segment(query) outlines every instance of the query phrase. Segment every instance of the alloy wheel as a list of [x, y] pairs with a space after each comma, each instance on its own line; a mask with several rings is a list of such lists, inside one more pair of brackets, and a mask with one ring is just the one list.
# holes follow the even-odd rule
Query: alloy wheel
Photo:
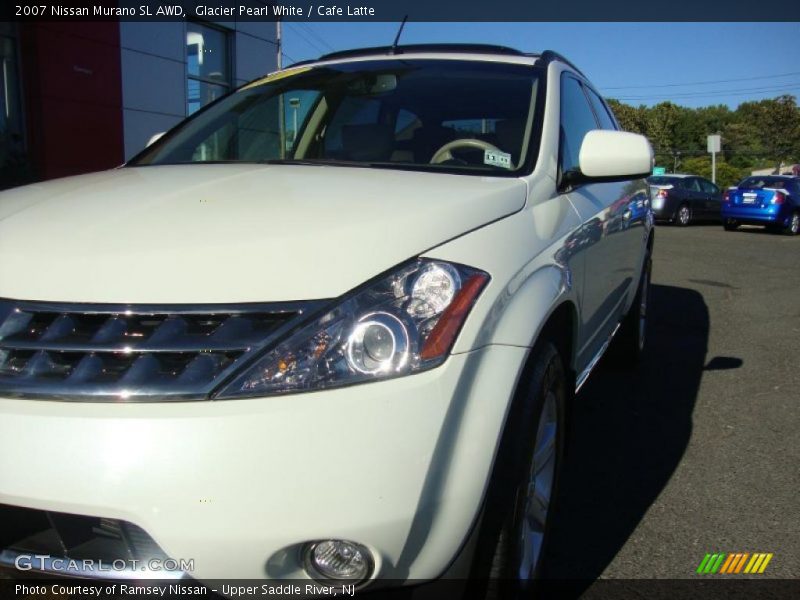
[[540, 560], [548, 514], [552, 499], [556, 465], [558, 425], [557, 399], [554, 390], [549, 390], [544, 401], [534, 444], [533, 456], [525, 499], [525, 507], [518, 540], [520, 546], [518, 576], [522, 581], [533, 578]]

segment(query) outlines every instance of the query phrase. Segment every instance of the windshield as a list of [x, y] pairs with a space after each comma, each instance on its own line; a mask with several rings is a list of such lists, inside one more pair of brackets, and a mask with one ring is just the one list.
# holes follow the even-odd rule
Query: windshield
[[528, 149], [538, 147], [538, 135], [531, 135], [536, 109], [539, 71], [529, 66], [476, 61], [403, 59], [353, 62], [315, 67], [301, 67], [278, 72], [249, 84], [194, 115], [132, 160], [130, 166], [220, 162], [258, 162], [313, 163], [455, 171], [478, 174], [513, 173], [522, 169], [529, 155]]

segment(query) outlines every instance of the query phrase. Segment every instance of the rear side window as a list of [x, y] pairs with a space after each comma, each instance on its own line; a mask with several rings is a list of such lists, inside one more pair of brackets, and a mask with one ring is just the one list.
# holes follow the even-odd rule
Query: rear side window
[[597, 93], [594, 92], [591, 88], [585, 87], [585, 89], [599, 121], [602, 129], [611, 130], [616, 130], [617, 127], [608, 110], [605, 104]]
[[698, 178], [689, 178], [684, 181], [684, 185], [685, 189], [698, 192], [702, 191], [700, 185]]
[[595, 116], [579, 81], [569, 76], [562, 76], [561, 88], [560, 150], [559, 160], [562, 173], [579, 167], [579, 152], [584, 137], [587, 132], [598, 128]]
[[712, 194], [716, 194], [719, 192], [719, 188], [716, 185], [709, 181], [704, 179], [700, 179], [699, 181], [702, 189], [704, 193]]

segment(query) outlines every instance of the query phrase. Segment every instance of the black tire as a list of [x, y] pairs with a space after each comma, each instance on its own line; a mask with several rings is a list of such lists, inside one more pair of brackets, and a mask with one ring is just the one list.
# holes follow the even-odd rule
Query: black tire
[[608, 353], [607, 360], [613, 368], [627, 370], [636, 368], [641, 360], [646, 342], [647, 318], [647, 311], [649, 306], [652, 268], [652, 259], [649, 250], [644, 259], [643, 268], [635, 298], [614, 339]]
[[797, 235], [800, 231], [800, 212], [797, 211], [792, 214], [789, 224], [782, 229], [782, 233], [786, 235], [792, 236]]
[[723, 226], [725, 231], [734, 231], [738, 229], [739, 223], [734, 219], [723, 219]]
[[[563, 359], [552, 343], [545, 341], [534, 347], [526, 372], [509, 413], [485, 500], [476, 552], [473, 561], [471, 579], [486, 585], [476, 585], [469, 597], [492, 598], [512, 598], [529, 593], [535, 579], [540, 576], [558, 490], [559, 474], [563, 460], [565, 432], [565, 411], [569, 390]], [[542, 516], [542, 504], [533, 503], [529, 490], [534, 489], [539, 481], [536, 474], [542, 475], [542, 491], [550, 481], [549, 497], [542, 524], [537, 519]], [[534, 523], [541, 534], [537, 550], [526, 554], [522, 542], [526, 525]], [[543, 435], [553, 443], [547, 460], [535, 461], [534, 452]], [[520, 573], [528, 573], [529, 580], [521, 579]], [[545, 458], [545, 450], [540, 450], [539, 459]], [[534, 543], [528, 549], [534, 551]]]
[[675, 222], [678, 226], [685, 227], [691, 224], [692, 218], [691, 210], [688, 204], [684, 203], [679, 206], [676, 213], [675, 218]]

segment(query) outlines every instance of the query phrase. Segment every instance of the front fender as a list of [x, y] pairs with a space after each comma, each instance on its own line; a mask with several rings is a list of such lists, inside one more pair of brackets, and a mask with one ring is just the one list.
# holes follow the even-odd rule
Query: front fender
[[546, 264], [529, 273], [527, 268], [508, 283], [497, 297], [493, 306], [483, 324], [476, 342], [478, 347], [493, 344], [530, 347], [534, 345], [550, 315], [565, 301], [574, 299], [573, 279], [575, 274], [569, 267], [553, 264]]

